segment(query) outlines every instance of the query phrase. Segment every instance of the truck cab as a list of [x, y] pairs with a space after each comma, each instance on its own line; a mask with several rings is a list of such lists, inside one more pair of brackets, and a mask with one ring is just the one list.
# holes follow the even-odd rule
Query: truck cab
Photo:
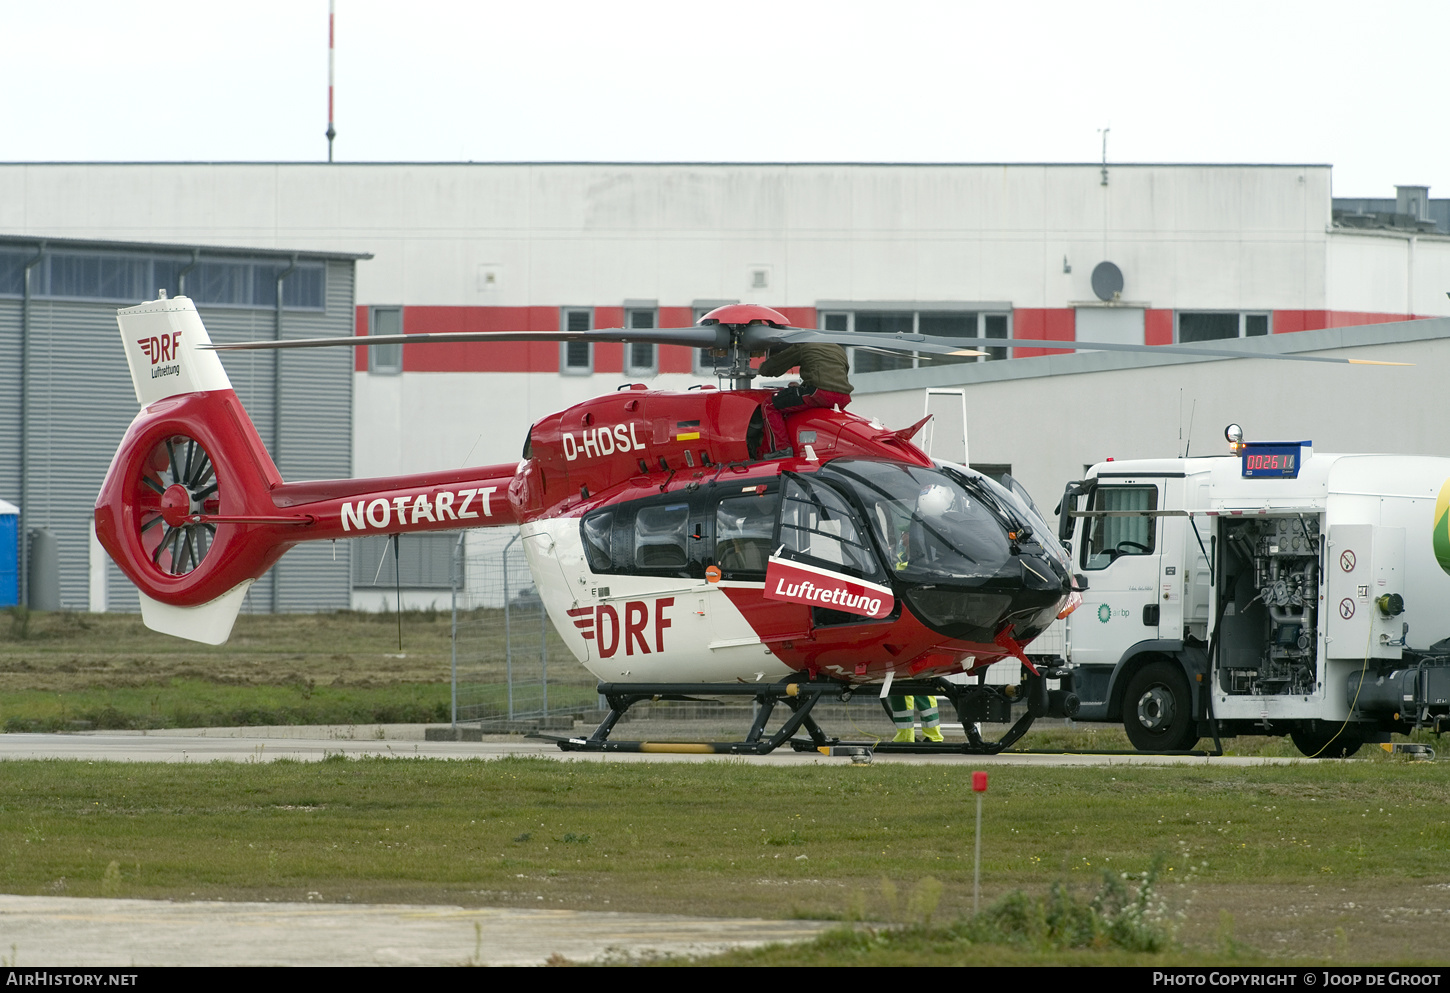
[[1065, 645], [1082, 720], [1120, 722], [1139, 750], [1181, 752], [1206, 735], [1289, 734], [1306, 755], [1346, 755], [1366, 741], [1387, 740], [1390, 732], [1450, 723], [1450, 532], [1437, 555], [1435, 527], [1450, 528], [1450, 459], [1316, 454], [1309, 442], [1244, 443], [1239, 439], [1225, 456], [1099, 463], [1067, 487], [1059, 511], [1059, 534], [1071, 547], [1075, 570], [1088, 579], [1081, 606], [1066, 619]]

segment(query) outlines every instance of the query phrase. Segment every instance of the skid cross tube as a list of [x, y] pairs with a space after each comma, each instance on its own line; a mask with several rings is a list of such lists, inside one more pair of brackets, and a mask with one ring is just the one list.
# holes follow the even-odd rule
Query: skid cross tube
[[[834, 743], [810, 716], [811, 709], [826, 693], [841, 693], [843, 684], [800, 680], [767, 684], [599, 683], [596, 690], [609, 704], [610, 712], [588, 738], [538, 735], [552, 741], [565, 751], [632, 752], [767, 755], [789, 740], [799, 730], [806, 729], [812, 748], [828, 747]], [[748, 696], [754, 698], [758, 706], [757, 715], [745, 740], [737, 742], [688, 742], [612, 741], [607, 737], [627, 710], [636, 703], [656, 700], [693, 701], [701, 696]], [[784, 702], [793, 713], [774, 734], [762, 740], [765, 726], [776, 702]]]
[[[599, 683], [596, 691], [609, 703], [609, 712], [589, 737], [538, 734], [566, 751], [766, 755], [785, 744], [798, 751], [834, 752], [838, 747], [900, 753], [995, 754], [1013, 745], [1049, 707], [1045, 679], [1058, 677], [1058, 671], [1049, 669], [1042, 676], [1028, 675], [1024, 693], [979, 681], [962, 685], [942, 678], [893, 682], [891, 695], [924, 695], [945, 697], [951, 702], [966, 731], [967, 741], [899, 743], [881, 741], [845, 742], [826, 733], [810, 714], [820, 699], [830, 694], [846, 701], [856, 692], [873, 689], [831, 681], [813, 680], [804, 676], [768, 684], [664, 683]], [[608, 737], [630, 707], [644, 701], [693, 701], [720, 696], [752, 697], [758, 709], [744, 740], [724, 742], [616, 741]], [[1000, 739], [991, 742], [981, 737], [979, 722], [1010, 723], [1013, 702], [1025, 699], [1028, 706]], [[777, 704], [784, 704], [792, 713], [774, 733], [766, 737], [765, 730]], [[803, 729], [805, 736], [795, 737]]]

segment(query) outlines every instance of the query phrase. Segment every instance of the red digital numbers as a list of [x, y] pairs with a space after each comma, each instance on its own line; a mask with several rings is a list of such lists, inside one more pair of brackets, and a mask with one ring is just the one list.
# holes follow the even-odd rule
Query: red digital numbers
[[1243, 454], [1242, 472], [1246, 476], [1259, 474], [1292, 477], [1296, 476], [1296, 454], [1278, 452], [1276, 453], [1247, 453]]

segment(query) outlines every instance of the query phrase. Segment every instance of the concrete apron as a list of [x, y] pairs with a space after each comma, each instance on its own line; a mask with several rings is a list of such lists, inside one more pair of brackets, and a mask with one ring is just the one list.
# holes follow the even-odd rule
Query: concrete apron
[[346, 966], [543, 965], [555, 956], [577, 962], [622, 961], [668, 956], [696, 956], [771, 943], [807, 941], [834, 925], [830, 922], [729, 919], [583, 911], [305, 903], [221, 903], [0, 895], [0, 932], [6, 964], [19, 967], [62, 966]]

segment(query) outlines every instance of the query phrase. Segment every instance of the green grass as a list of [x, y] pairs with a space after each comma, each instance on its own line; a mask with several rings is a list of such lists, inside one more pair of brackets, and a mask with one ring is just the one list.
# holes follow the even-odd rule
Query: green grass
[[[451, 617], [447, 611], [403, 612], [404, 652], [397, 652], [397, 615], [344, 612], [298, 615], [247, 615], [239, 617], [231, 640], [224, 646], [202, 646], [146, 630], [138, 615], [11, 612], [0, 614], [0, 729], [11, 731], [251, 725], [445, 722], [450, 719]], [[502, 612], [479, 610], [462, 618], [469, 632], [460, 666], [460, 703], [507, 712]], [[594, 679], [551, 639], [550, 707], [594, 707]], [[517, 695], [539, 694], [536, 686], [518, 686]], [[521, 680], [528, 682], [528, 667], [521, 667]]]
[[450, 687], [446, 684], [401, 683], [386, 687], [319, 687], [303, 680], [284, 685], [228, 686], [195, 679], [172, 679], [161, 684], [114, 688], [85, 688], [59, 694], [34, 690], [9, 693], [0, 709], [4, 716], [1, 726], [7, 733], [83, 729], [120, 729], [317, 724], [406, 723], [447, 723], [450, 719]]
[[[930, 913], [942, 928], [971, 915], [973, 805], [968, 768], [918, 765], [771, 767], [766, 763], [645, 764], [502, 761], [334, 760], [317, 763], [162, 765], [21, 761], [0, 763], [0, 890], [24, 894], [216, 899], [412, 902], [877, 921], [926, 926], [920, 889], [927, 877], [941, 884]], [[990, 903], [1018, 890], [1043, 901], [1056, 881], [1082, 902], [1100, 889], [1104, 871], [1138, 877], [1161, 854], [1160, 891], [1180, 923], [1185, 956], [1224, 948], [1222, 912], [1233, 916], [1242, 947], [1259, 956], [1351, 956], [1363, 962], [1450, 957], [1438, 935], [1440, 907], [1450, 875], [1450, 769], [1436, 764], [1393, 762], [1246, 768], [995, 768], [984, 808], [983, 896]]]

